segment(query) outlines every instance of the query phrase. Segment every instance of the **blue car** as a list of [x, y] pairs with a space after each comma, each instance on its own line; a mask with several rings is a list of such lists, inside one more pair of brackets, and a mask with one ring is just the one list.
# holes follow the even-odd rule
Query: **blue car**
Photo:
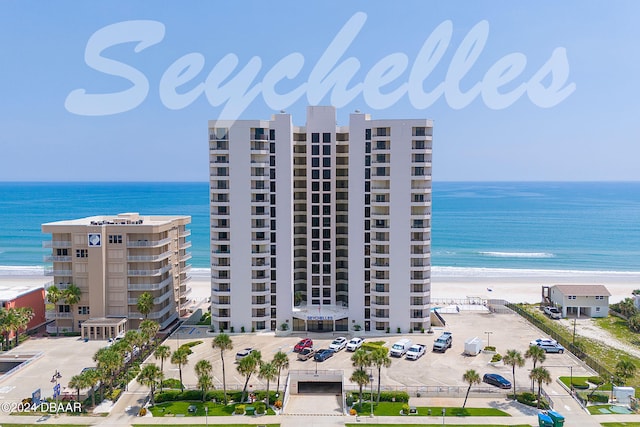
[[321, 362], [333, 356], [334, 355], [334, 351], [330, 349], [322, 349], [318, 351], [317, 351], [315, 355], [314, 356], [314, 360], [320, 362]]
[[511, 389], [511, 382], [506, 379], [502, 376], [498, 374], [485, 374], [483, 377], [483, 382], [500, 388], [507, 389]]

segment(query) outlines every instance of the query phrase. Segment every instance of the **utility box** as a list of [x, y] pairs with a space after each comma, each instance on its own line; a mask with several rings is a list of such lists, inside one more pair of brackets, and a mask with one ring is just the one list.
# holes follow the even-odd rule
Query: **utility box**
[[623, 404], [627, 405], [631, 403], [631, 397], [634, 397], [635, 393], [635, 389], [632, 387], [613, 387], [613, 393], [614, 397], [619, 404]]
[[539, 413], [541, 414], [538, 414], [538, 426], [541, 427], [554, 427], [554, 424], [552, 418], [547, 415], [543, 413]]
[[554, 427], [563, 427], [565, 419], [562, 415], [557, 412], [550, 410], [548, 412], [547, 410], [547, 415], [552, 419]]
[[477, 337], [473, 337], [475, 338], [470, 338], [465, 341], [464, 346], [464, 354], [466, 355], [475, 356], [481, 352], [482, 348], [482, 341]]

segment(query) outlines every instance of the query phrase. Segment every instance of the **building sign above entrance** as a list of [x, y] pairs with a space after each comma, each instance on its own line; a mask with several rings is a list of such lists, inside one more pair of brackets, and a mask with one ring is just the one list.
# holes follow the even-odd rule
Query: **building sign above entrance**
[[307, 316], [307, 321], [322, 321], [326, 320], [331, 321], [333, 320], [333, 316]]

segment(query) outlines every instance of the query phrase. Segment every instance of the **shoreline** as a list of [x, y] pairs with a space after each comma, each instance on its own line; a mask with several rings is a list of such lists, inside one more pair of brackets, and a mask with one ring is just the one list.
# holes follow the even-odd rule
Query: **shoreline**
[[[560, 270], [527, 270], [484, 268], [433, 267], [431, 277], [431, 296], [432, 300], [451, 299], [463, 299], [469, 297], [488, 299], [502, 299], [512, 302], [538, 303], [541, 299], [541, 286], [552, 286], [556, 284], [602, 284], [611, 292], [610, 303], [615, 303], [631, 296], [632, 290], [640, 288], [640, 272], [616, 272]], [[41, 286], [53, 279], [49, 276], [45, 276], [42, 267], [17, 267], [0, 266], [0, 289], [23, 286]], [[199, 303], [210, 296], [210, 268], [192, 268], [191, 275], [192, 300]]]

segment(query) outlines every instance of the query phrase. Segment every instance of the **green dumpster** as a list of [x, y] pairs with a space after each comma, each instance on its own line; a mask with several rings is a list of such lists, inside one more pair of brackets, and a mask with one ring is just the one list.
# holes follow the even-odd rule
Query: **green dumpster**
[[553, 420], [553, 427], [563, 427], [565, 419], [562, 415], [555, 411], [551, 410], [547, 412], [548, 416]]
[[538, 414], [538, 426], [541, 427], [553, 427], [554, 425], [553, 420], [547, 415], [543, 413], [539, 413], [541, 414]]

